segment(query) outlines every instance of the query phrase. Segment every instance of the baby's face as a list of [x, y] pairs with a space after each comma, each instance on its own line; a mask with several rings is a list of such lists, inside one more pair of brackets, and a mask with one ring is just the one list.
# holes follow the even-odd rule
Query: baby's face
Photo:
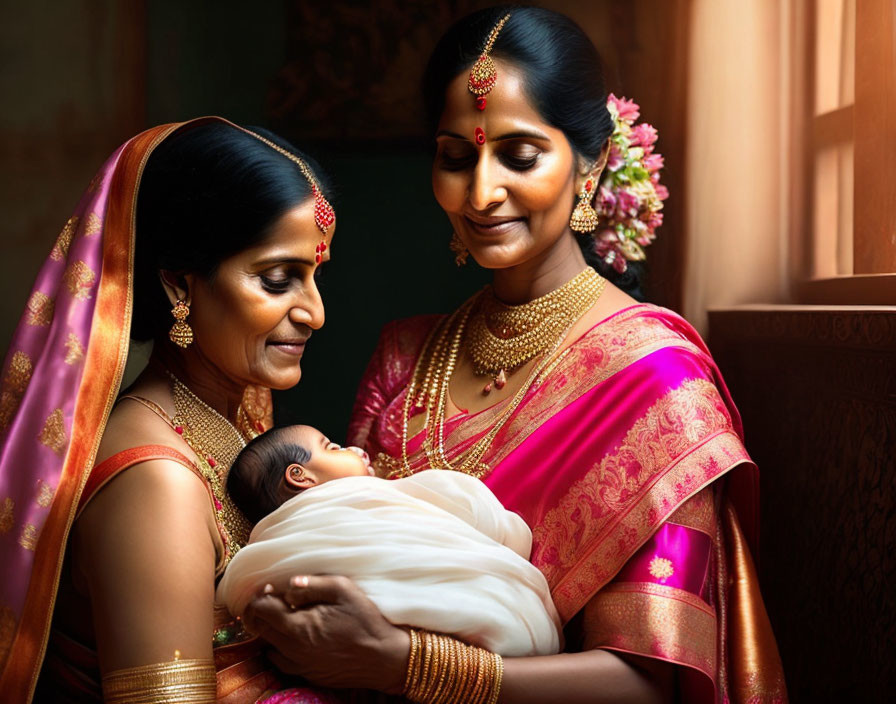
[[305, 463], [304, 467], [309, 473], [314, 475], [317, 484], [340, 478], [352, 476], [370, 476], [374, 475], [367, 453], [356, 447], [342, 447], [330, 441], [321, 431], [306, 425], [294, 426], [295, 442], [310, 452], [310, 457]]

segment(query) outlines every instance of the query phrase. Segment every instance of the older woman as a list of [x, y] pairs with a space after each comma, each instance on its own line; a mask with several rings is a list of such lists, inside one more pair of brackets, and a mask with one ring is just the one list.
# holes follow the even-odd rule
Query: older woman
[[[246, 620], [280, 649], [279, 663], [322, 683], [376, 688], [422, 702], [543, 702], [782, 701], [787, 699], [776, 649], [758, 591], [748, 548], [755, 533], [755, 470], [742, 444], [739, 418], [706, 347], [686, 322], [672, 312], [637, 302], [620, 287], [592, 205], [611, 149], [612, 124], [596, 51], [580, 29], [565, 17], [537, 8], [489, 8], [461, 20], [437, 45], [426, 74], [427, 104], [437, 147], [432, 174], [434, 193], [455, 229], [452, 250], [493, 271], [493, 283], [449, 316], [410, 319], [387, 325], [358, 396], [351, 440], [365, 447], [389, 476], [404, 476], [434, 465], [480, 476], [507, 508], [518, 512], [534, 531], [533, 563], [544, 572], [566, 627], [566, 652], [553, 656], [503, 659], [463, 647], [443, 636], [388, 625], [346, 579], [300, 576], [281, 600], [273, 595], [258, 599]], [[612, 253], [639, 255], [634, 241]]]
[[[334, 216], [309, 160], [274, 135], [247, 130], [215, 117], [148, 130], [118, 149], [91, 184], [42, 269], [7, 358], [2, 395], [2, 527], [0, 539], [5, 575], [0, 591], [3, 673], [0, 688], [9, 701], [29, 701], [36, 684], [38, 701], [156, 701], [211, 702], [220, 701], [252, 702], [277, 683], [235, 622], [213, 608], [215, 579], [246, 540], [249, 526], [224, 492], [228, 467], [240, 448], [269, 424], [269, 388], [287, 389], [299, 382], [301, 356], [309, 337], [325, 320], [314, 274], [328, 257]], [[120, 397], [119, 390], [128, 351], [130, 337], [154, 344], [148, 366]]]

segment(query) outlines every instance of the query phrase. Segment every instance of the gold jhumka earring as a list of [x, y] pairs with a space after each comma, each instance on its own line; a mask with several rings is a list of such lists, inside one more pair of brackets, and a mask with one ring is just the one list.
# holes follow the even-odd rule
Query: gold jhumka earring
[[182, 299], [178, 299], [171, 313], [176, 320], [169, 331], [169, 339], [175, 344], [182, 348], [186, 348], [193, 342], [194, 336], [191, 326], [185, 322], [190, 313], [189, 305]]
[[468, 250], [460, 239], [455, 231], [452, 235], [449, 246], [455, 257], [455, 262], [458, 267], [465, 265], [469, 254]]
[[592, 232], [597, 228], [598, 222], [598, 216], [592, 205], [592, 201], [595, 194], [595, 178], [590, 175], [583, 185], [579, 195], [579, 200], [571, 216], [569, 225], [572, 230], [583, 234]]

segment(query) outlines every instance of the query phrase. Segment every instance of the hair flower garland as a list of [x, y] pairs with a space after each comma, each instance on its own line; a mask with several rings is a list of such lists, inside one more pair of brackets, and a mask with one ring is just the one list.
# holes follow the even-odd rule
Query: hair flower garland
[[669, 195], [667, 188], [659, 182], [659, 173], [664, 164], [663, 157], [653, 149], [658, 135], [654, 127], [646, 123], [635, 124], [640, 115], [639, 107], [635, 102], [609, 94], [607, 105], [615, 124], [615, 129], [610, 141], [608, 160], [597, 194], [595, 207], [600, 219], [600, 226], [592, 235], [596, 254], [621, 273], [626, 270], [628, 261], [638, 261], [646, 259], [643, 248], [653, 242], [656, 230], [663, 222], [662, 203]]

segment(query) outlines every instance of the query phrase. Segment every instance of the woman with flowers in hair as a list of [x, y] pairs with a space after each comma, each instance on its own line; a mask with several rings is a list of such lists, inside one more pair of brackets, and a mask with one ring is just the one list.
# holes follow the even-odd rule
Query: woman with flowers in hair
[[493, 281], [451, 314], [396, 321], [385, 328], [358, 395], [349, 440], [367, 448], [382, 476], [401, 477], [435, 466], [480, 477], [507, 509], [519, 512], [533, 531], [532, 561], [545, 575], [565, 627], [565, 652], [552, 656], [503, 659], [443, 635], [390, 626], [347, 579], [297, 574], [286, 593], [262, 596], [250, 607], [246, 623], [277, 647], [279, 665], [322, 684], [375, 688], [418, 702], [784, 702], [786, 695], [777, 650], [757, 587], [750, 551], [756, 547], [756, 470], [743, 445], [739, 416], [708, 350], [693, 328], [673, 312], [637, 301], [635, 267], [656, 233], [666, 192], [657, 178], [663, 160], [654, 150], [656, 131], [639, 123], [636, 104], [605, 94], [597, 50], [571, 20], [542, 8], [485, 9], [461, 20], [439, 41], [425, 73], [425, 97], [436, 148], [432, 172], [434, 195], [455, 229], [452, 246], [459, 264], [469, 257], [493, 272]]

